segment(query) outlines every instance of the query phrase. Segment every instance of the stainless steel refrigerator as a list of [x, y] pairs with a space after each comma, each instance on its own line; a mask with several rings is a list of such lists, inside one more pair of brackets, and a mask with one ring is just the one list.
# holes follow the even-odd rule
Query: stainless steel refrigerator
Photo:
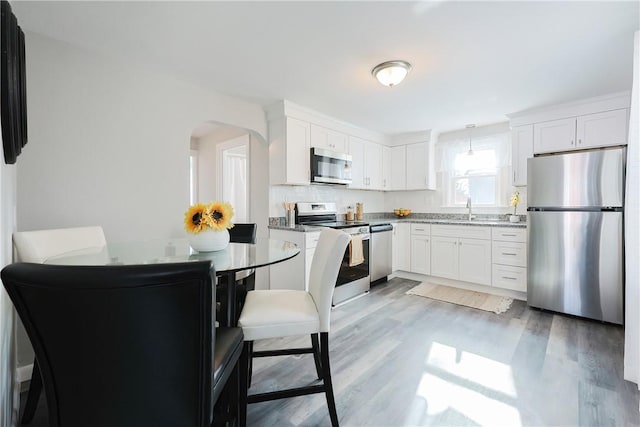
[[527, 302], [531, 306], [618, 324], [623, 324], [624, 253], [623, 218], [625, 167], [626, 149], [621, 147], [535, 157], [528, 160], [528, 247]]

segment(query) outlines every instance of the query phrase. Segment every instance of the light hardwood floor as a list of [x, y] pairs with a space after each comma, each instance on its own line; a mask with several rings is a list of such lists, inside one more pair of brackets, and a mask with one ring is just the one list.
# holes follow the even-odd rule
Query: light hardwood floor
[[[333, 310], [330, 336], [332, 373], [339, 417], [342, 426], [617, 426], [640, 425], [638, 406], [639, 394], [635, 385], [622, 380], [623, 329], [616, 326], [529, 309], [524, 302], [516, 301], [509, 311], [501, 315], [404, 294], [419, 282], [396, 278], [372, 289], [370, 294]], [[248, 422], [250, 426], [327, 426], [329, 422], [324, 395], [317, 395], [249, 405]], [[269, 390], [282, 386], [313, 381], [314, 366], [310, 356], [255, 360], [252, 392]], [[300, 345], [305, 339], [264, 342], [255, 348], [267, 348], [283, 344]]]
[[[404, 294], [419, 282], [396, 278], [373, 288], [370, 294], [335, 309], [332, 313], [332, 329], [330, 335], [332, 374], [341, 426], [640, 426], [639, 395], [636, 385], [622, 380], [623, 328], [615, 326], [531, 309], [523, 302], [517, 300], [509, 311], [500, 315]], [[324, 394], [249, 405], [248, 426], [330, 426]], [[259, 359], [255, 360], [252, 393], [314, 382], [315, 370], [311, 355]], [[258, 342], [255, 349], [306, 345], [309, 337]], [[42, 398], [33, 427], [46, 426], [46, 407]]]

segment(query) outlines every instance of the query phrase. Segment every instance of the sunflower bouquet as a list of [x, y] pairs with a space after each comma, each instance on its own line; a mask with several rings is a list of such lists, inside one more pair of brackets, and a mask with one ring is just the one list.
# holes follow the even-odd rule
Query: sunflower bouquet
[[225, 202], [215, 201], [208, 204], [198, 203], [190, 206], [185, 215], [185, 228], [187, 232], [195, 234], [199, 233], [208, 229], [219, 231], [232, 228], [234, 226], [231, 220], [234, 214], [231, 204]]

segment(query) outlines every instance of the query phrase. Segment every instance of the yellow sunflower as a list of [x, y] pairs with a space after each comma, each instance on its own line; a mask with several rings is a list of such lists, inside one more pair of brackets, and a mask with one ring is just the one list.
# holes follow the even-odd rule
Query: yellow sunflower
[[233, 224], [231, 220], [234, 214], [234, 210], [230, 204], [225, 202], [213, 202], [208, 205], [208, 224], [212, 229], [217, 230], [222, 230], [226, 228], [232, 228]]
[[517, 205], [519, 204], [520, 200], [519, 191], [518, 193], [517, 191], [513, 193], [510, 199], [510, 205], [514, 207], [514, 216], [516, 213]]
[[202, 203], [198, 203], [189, 207], [189, 208], [185, 214], [185, 228], [187, 232], [198, 233], [209, 226], [206, 219], [208, 216], [208, 206]]

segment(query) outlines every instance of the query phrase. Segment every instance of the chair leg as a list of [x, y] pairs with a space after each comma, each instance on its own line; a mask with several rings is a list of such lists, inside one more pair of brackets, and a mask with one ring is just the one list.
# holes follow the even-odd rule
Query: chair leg
[[314, 360], [318, 377], [318, 379], [322, 379], [322, 372], [320, 356], [320, 351], [318, 337], [317, 333], [312, 333], [311, 336], [312, 347], [314, 351], [313, 353], [314, 357]]
[[248, 390], [250, 379], [251, 351], [253, 342], [249, 341], [245, 341], [240, 359], [239, 380], [239, 390], [238, 427], [246, 427], [247, 410], [248, 400]]
[[323, 380], [328, 408], [330, 416], [332, 427], [338, 427], [339, 425], [333, 390], [330, 369], [329, 356], [328, 333], [323, 331], [320, 335], [321, 341], [321, 354], [322, 362]]
[[214, 407], [214, 417], [212, 427], [226, 427], [230, 426], [239, 427], [246, 427], [240, 423], [241, 409], [241, 403], [242, 395], [240, 394], [241, 378], [241, 372], [242, 370], [241, 361], [238, 361], [233, 370], [223, 390]]
[[231, 419], [234, 425], [239, 425], [240, 419], [240, 407], [241, 403], [240, 388], [240, 383], [241, 367], [239, 361], [236, 365], [232, 374], [232, 385], [230, 394], [231, 400], [230, 405]]
[[247, 368], [248, 376], [248, 382], [247, 389], [251, 387], [252, 381], [253, 356], [253, 341], [249, 341], [248, 344], [248, 370]]
[[35, 414], [42, 387], [42, 380], [37, 360], [34, 357], [33, 370], [30, 385], [21, 422], [21, 424], [27, 424], [31, 422]]

